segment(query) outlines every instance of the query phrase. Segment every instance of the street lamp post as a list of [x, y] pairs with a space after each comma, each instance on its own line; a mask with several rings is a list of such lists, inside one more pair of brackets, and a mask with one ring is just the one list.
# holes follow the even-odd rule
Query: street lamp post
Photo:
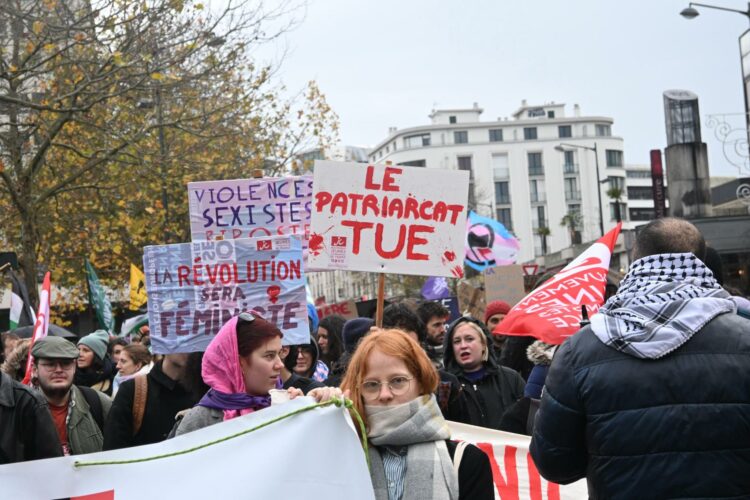
[[[686, 19], [690, 20], [694, 19], [701, 14], [694, 6], [711, 9], [737, 13], [743, 15], [750, 21], [750, 2], [748, 2], [748, 9], [745, 11], [701, 3], [691, 2], [688, 6], [680, 12], [680, 15]], [[741, 71], [744, 102], [745, 107], [744, 114], [745, 114], [748, 139], [748, 152], [750, 155], [750, 98], [748, 95], [748, 90], [746, 80], [746, 70], [742, 60], [743, 56], [741, 47]], [[740, 38], [740, 42], [744, 36], [748, 34], [747, 30]]]
[[[599, 165], [598, 144], [595, 142], [593, 147], [581, 145], [565, 143], [561, 143], [555, 147], [555, 150], [563, 152], [568, 148], [576, 148], [588, 150], [594, 152], [595, 160], [595, 165], [597, 185], [597, 193], [599, 208], [599, 224], [601, 236], [604, 236], [604, 226], [603, 211], [600, 185], [603, 183], [600, 179]], [[606, 178], [604, 182], [608, 182]]]

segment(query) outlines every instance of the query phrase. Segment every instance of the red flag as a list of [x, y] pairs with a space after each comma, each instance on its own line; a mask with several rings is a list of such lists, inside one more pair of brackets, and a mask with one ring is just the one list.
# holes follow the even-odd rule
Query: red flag
[[22, 383], [29, 386], [31, 377], [33, 358], [31, 351], [33, 346], [36, 341], [47, 336], [49, 323], [50, 303], [50, 271], [45, 274], [40, 297], [39, 309], [37, 314], [36, 321], [27, 359], [26, 368], [26, 373]]
[[550, 344], [560, 344], [580, 329], [581, 313], [581, 306], [586, 305], [590, 318], [603, 305], [607, 276], [611, 255], [622, 225], [620, 222], [616, 227], [606, 234], [559, 272], [541, 286], [534, 290], [511, 309], [507, 316], [496, 326], [492, 333], [498, 335], [531, 336]]

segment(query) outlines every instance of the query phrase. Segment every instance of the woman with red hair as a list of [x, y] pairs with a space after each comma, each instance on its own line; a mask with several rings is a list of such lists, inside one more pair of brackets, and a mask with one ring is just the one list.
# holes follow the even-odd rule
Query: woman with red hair
[[370, 445], [371, 477], [377, 500], [440, 499], [494, 499], [493, 481], [488, 457], [480, 450], [472, 445], [463, 446], [449, 440], [450, 431], [433, 394], [439, 381], [439, 376], [430, 360], [417, 342], [399, 330], [378, 330], [364, 337], [354, 353], [341, 386], [364, 420]]

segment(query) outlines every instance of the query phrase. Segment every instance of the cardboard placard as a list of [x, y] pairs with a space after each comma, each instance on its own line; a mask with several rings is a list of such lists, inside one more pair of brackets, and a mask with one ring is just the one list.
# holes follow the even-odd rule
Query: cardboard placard
[[309, 255], [310, 267], [318, 269], [333, 269], [414, 275], [462, 277], [469, 171], [458, 171], [323, 161], [315, 161], [313, 201]]
[[357, 306], [354, 300], [347, 300], [349, 301], [344, 301], [333, 304], [323, 304], [316, 307], [318, 318], [322, 320], [323, 318], [334, 315], [338, 315], [348, 320], [353, 319], [358, 317], [357, 310]]
[[511, 307], [523, 299], [526, 294], [524, 286], [524, 275], [522, 265], [507, 265], [490, 268], [484, 273], [485, 285], [485, 298], [487, 303], [497, 300], [502, 300], [508, 303]]
[[461, 314], [467, 314], [477, 319], [483, 320], [486, 304], [484, 295], [484, 291], [480, 288], [474, 286], [467, 282], [458, 282], [457, 288], [458, 300]]

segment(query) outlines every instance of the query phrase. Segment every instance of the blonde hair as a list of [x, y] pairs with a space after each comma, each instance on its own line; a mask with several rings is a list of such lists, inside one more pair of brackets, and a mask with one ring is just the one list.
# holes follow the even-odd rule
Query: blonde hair
[[368, 362], [371, 353], [376, 350], [384, 354], [398, 359], [404, 363], [409, 371], [421, 388], [421, 395], [433, 393], [436, 389], [439, 381], [438, 373], [430, 360], [420, 345], [413, 339], [400, 330], [394, 329], [380, 329], [371, 332], [362, 339], [351, 359], [341, 385], [343, 391], [349, 390], [355, 408], [363, 419], [366, 425], [368, 424], [361, 389], [364, 378], [369, 369]]
[[478, 334], [480, 340], [484, 348], [482, 355], [482, 361], [487, 362], [489, 358], [489, 348], [486, 335], [480, 326], [472, 321], [465, 321], [458, 324], [454, 329], [453, 336], [455, 336], [456, 331], [461, 327], [465, 325], [471, 327], [474, 332]]

